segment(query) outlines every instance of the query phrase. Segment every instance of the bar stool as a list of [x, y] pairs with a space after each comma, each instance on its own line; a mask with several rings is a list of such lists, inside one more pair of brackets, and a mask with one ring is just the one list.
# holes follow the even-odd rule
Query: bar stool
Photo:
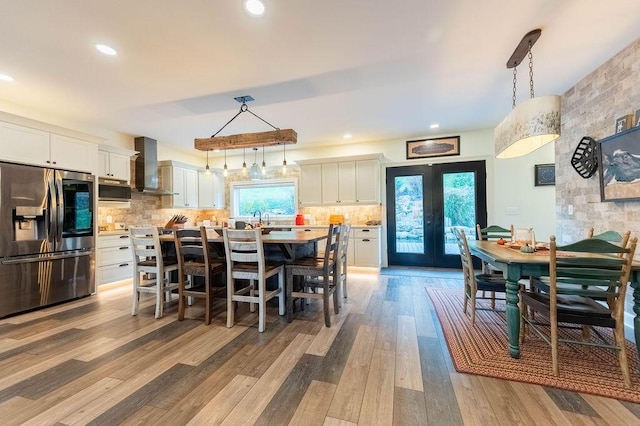
[[[170, 283], [170, 272], [178, 269], [177, 259], [163, 257], [157, 228], [153, 226], [131, 226], [129, 230], [130, 234], [132, 251], [134, 262], [132, 315], [138, 315], [140, 293], [156, 294], [156, 301], [155, 318], [163, 317], [163, 307], [166, 293], [168, 300], [172, 290], [178, 288], [178, 282]], [[154, 274], [151, 278], [141, 278], [141, 274]]]
[[[227, 327], [232, 327], [234, 323], [234, 302], [243, 302], [250, 303], [251, 313], [255, 310], [254, 304], [257, 303], [259, 320], [258, 331], [262, 333], [265, 329], [266, 317], [266, 302], [277, 296], [279, 300], [279, 315], [285, 315], [284, 286], [284, 266], [282, 262], [265, 262], [261, 230], [260, 228], [249, 230], [235, 230], [223, 227], [223, 236], [225, 248], [227, 267]], [[267, 292], [266, 285], [266, 280], [273, 275], [278, 275], [278, 288]], [[249, 280], [248, 284], [236, 289], [236, 280]]]
[[[179, 300], [178, 319], [183, 321], [188, 297], [201, 298], [205, 300], [205, 324], [210, 325], [212, 316], [213, 278], [218, 274], [222, 274], [226, 271], [224, 263], [212, 259], [207, 239], [206, 228], [202, 226], [198, 229], [181, 229], [174, 227], [173, 233], [178, 261], [179, 279]], [[195, 277], [203, 277], [203, 284], [196, 282]]]

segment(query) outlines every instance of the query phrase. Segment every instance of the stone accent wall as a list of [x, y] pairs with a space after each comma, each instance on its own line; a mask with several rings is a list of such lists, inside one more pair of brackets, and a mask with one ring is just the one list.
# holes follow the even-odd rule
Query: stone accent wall
[[[608, 230], [631, 231], [632, 236], [640, 237], [640, 201], [600, 202], [599, 170], [589, 179], [582, 179], [572, 167], [570, 161], [576, 146], [583, 136], [589, 136], [599, 140], [615, 133], [615, 120], [627, 114], [633, 113], [640, 108], [640, 39], [638, 39], [579, 82], [562, 96], [562, 136], [556, 141], [556, 198], [557, 236], [561, 243], [577, 240], [586, 236], [589, 228], [593, 227], [596, 233]], [[626, 322], [630, 327], [633, 314], [632, 292], [629, 287], [626, 297], [625, 310], [627, 314]], [[568, 205], [573, 205], [574, 213], [570, 216]], [[637, 250], [635, 258], [640, 260], [640, 250]]]
[[[614, 202], [600, 202], [599, 171], [589, 179], [580, 178], [569, 162], [578, 143], [586, 135], [598, 140], [615, 133], [615, 119], [634, 112], [640, 108], [640, 39], [638, 39], [578, 83], [562, 96], [562, 135], [556, 142], [556, 200], [557, 234], [559, 241], [563, 243], [583, 238], [590, 227], [594, 227], [596, 233], [611, 229], [620, 230], [631, 230], [633, 236], [640, 236], [640, 201]], [[573, 205], [574, 213], [570, 216], [568, 205]]]

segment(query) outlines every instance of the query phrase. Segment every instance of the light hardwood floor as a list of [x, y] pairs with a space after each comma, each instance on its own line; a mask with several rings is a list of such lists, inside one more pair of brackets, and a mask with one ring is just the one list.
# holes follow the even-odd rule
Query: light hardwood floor
[[378, 274], [352, 270], [349, 275], [349, 296], [330, 329], [323, 326], [321, 304], [314, 300], [303, 311], [297, 310], [292, 324], [277, 315], [277, 305], [270, 305], [266, 332], [257, 333], [257, 316], [241, 305], [234, 328], [225, 328], [224, 300], [218, 302], [212, 325], [203, 325], [203, 309], [197, 305], [188, 309], [186, 321], [176, 321], [177, 303], [168, 304], [164, 318], [155, 321], [152, 296], [144, 299], [138, 317], [130, 316], [131, 284], [103, 289], [95, 296], [0, 321], [0, 424], [83, 424], [106, 425], [117, 424], [198, 425], [202, 424], [317, 425], [495, 425], [640, 424], [640, 406], [620, 401], [455, 372], [438, 321], [424, 286], [462, 288], [459, 272], [395, 269]]

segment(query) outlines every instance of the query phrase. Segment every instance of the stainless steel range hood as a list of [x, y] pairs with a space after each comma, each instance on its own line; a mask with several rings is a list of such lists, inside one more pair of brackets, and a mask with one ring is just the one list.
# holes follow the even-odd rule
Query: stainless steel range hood
[[146, 137], [135, 137], [135, 150], [139, 152], [135, 162], [135, 188], [141, 192], [160, 195], [170, 194], [170, 192], [163, 190], [159, 188], [158, 175], [157, 144], [157, 140]]

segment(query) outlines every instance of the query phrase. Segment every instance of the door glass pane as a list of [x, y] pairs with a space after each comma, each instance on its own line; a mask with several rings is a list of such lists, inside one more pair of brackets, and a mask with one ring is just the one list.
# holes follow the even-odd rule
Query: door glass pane
[[395, 192], [395, 231], [396, 239], [395, 244], [397, 253], [424, 253], [424, 239], [423, 182], [422, 175], [414, 175], [410, 176], [398, 176], [394, 178]]
[[445, 254], [457, 254], [459, 253], [455, 238], [452, 232], [453, 227], [462, 227], [468, 240], [476, 239], [476, 219], [475, 176], [475, 172], [460, 172], [458, 173], [447, 173], [443, 174], [443, 193], [444, 205], [443, 214], [445, 250]]

